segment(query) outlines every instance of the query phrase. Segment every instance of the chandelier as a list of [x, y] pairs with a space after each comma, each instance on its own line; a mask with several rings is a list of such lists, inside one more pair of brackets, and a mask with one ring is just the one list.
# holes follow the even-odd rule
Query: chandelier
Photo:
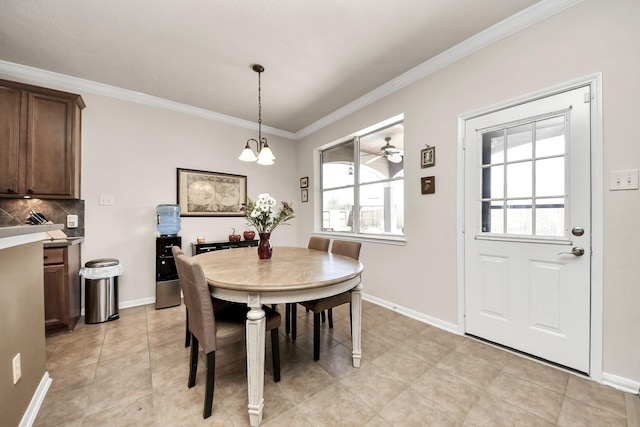
[[[252, 67], [253, 71], [258, 72], [258, 139], [251, 138], [247, 140], [245, 147], [239, 157], [239, 160], [248, 162], [257, 161], [258, 164], [263, 165], [273, 165], [274, 163], [275, 157], [268, 145], [267, 139], [262, 137], [261, 132], [261, 73], [264, 72], [264, 66], [255, 63]], [[256, 144], [257, 153], [253, 151], [250, 144], [253, 140]]]

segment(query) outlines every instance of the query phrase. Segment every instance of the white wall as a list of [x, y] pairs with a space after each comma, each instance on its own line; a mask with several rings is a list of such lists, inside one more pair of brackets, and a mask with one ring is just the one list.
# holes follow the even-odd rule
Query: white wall
[[[83, 111], [82, 168], [82, 197], [85, 201], [86, 240], [82, 248], [83, 262], [96, 258], [111, 257], [119, 259], [124, 267], [124, 273], [119, 279], [120, 303], [126, 305], [155, 298], [155, 269], [156, 205], [162, 203], [176, 203], [176, 167], [219, 172], [247, 176], [248, 196], [254, 198], [260, 193], [268, 192], [279, 200], [298, 200], [298, 179], [295, 167], [295, 149], [292, 142], [278, 137], [269, 137], [269, 142], [277, 159], [274, 166], [263, 166], [236, 160], [248, 137], [257, 137], [257, 131], [251, 131], [180, 113], [88, 93], [81, 93], [88, 107]], [[191, 254], [190, 243], [195, 242], [197, 236], [205, 236], [208, 241], [226, 240], [233, 226], [238, 233], [246, 229], [243, 217], [219, 218], [182, 218], [181, 236], [185, 253]], [[271, 238], [274, 245], [296, 245], [296, 219], [291, 225], [278, 228]], [[113, 194], [115, 199], [114, 206], [99, 206], [99, 193]]]
[[[361, 258], [365, 266], [365, 293], [389, 301], [445, 327], [455, 327], [457, 320], [456, 264], [457, 118], [462, 114], [598, 72], [603, 74], [604, 137], [604, 184], [607, 188], [608, 171], [640, 167], [640, 144], [636, 144], [637, 98], [640, 91], [640, 56], [638, 52], [640, 4], [638, 0], [587, 0], [513, 35], [311, 135], [296, 144], [276, 136], [269, 139], [277, 158], [276, 165], [268, 168], [235, 160], [246, 139], [255, 136], [254, 132], [179, 113], [82, 92], [87, 106], [83, 116], [83, 155], [82, 196], [86, 201], [86, 242], [83, 246], [83, 261], [101, 257], [116, 257], [126, 266], [120, 282], [121, 302], [128, 303], [155, 298], [154, 268], [155, 205], [176, 201], [176, 167], [190, 168], [247, 175], [250, 197], [267, 190], [279, 199], [299, 201], [299, 177], [310, 176], [310, 203], [295, 203], [298, 216], [291, 227], [281, 227], [274, 235], [274, 244], [305, 245], [320, 209], [315, 205], [319, 174], [313, 154], [316, 148], [398, 114], [405, 113], [406, 246], [364, 243]], [[604, 216], [604, 331], [603, 372], [640, 384], [640, 341], [636, 333], [640, 320], [640, 265], [636, 251], [640, 236], [640, 191], [604, 192]], [[242, 231], [244, 221], [240, 218], [185, 218], [182, 225], [183, 247], [202, 234], [209, 240], [224, 240], [233, 226]], [[419, 168], [419, 151], [427, 144], [437, 146], [437, 166], [423, 170]], [[437, 194], [421, 196], [419, 178], [428, 174], [437, 176]], [[115, 195], [114, 207], [98, 206], [100, 192]], [[78, 93], [74, 88], [48, 86]], [[4, 76], [19, 81], [20, 76]]]
[[[406, 247], [364, 242], [361, 259], [365, 267], [364, 279], [365, 293], [386, 300], [446, 325], [457, 323], [456, 261], [457, 163], [457, 118], [462, 114], [598, 72], [603, 73], [604, 137], [604, 182], [607, 189], [609, 170], [640, 168], [640, 146], [637, 142], [637, 99], [640, 92], [640, 58], [638, 54], [640, 2], [636, 0], [587, 0], [577, 5], [500, 41], [306, 138], [297, 151], [300, 175], [315, 176], [310, 185], [316, 190], [318, 185], [316, 164], [313, 160], [314, 149], [400, 113], [405, 113], [405, 137]], [[637, 331], [640, 320], [640, 269], [637, 246], [640, 241], [640, 191], [604, 192], [604, 212], [604, 337], [603, 372], [640, 384], [640, 342]], [[313, 229], [314, 203], [309, 203], [301, 212], [298, 241], [303, 242]], [[419, 152], [426, 144], [437, 146], [437, 165], [429, 169], [419, 169]], [[436, 195], [420, 195], [420, 176], [436, 175]], [[317, 194], [311, 194], [311, 202], [317, 201]]]

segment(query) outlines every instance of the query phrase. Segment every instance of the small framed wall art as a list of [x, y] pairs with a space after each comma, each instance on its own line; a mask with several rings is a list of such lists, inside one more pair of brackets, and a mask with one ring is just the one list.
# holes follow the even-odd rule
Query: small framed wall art
[[435, 146], [427, 146], [426, 148], [421, 150], [421, 168], [425, 168], [435, 166]]
[[421, 180], [421, 193], [424, 194], [434, 194], [435, 192], [435, 177], [433, 176], [429, 176], [427, 177], [422, 177]]
[[301, 202], [308, 202], [308, 189], [306, 188], [302, 189], [301, 190]]
[[308, 177], [302, 177], [304, 178], [300, 178], [300, 188], [308, 188]]

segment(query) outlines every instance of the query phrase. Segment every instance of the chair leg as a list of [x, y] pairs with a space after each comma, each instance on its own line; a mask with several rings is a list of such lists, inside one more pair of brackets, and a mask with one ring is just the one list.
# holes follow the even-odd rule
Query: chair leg
[[332, 308], [329, 308], [328, 311], [328, 315], [327, 313], [329, 328], [333, 328], [333, 317]]
[[189, 323], [188, 310], [186, 313], [186, 318], [185, 337], [185, 348], [190, 346], [190, 343], [191, 333], [189, 329]]
[[291, 340], [294, 341], [296, 340], [297, 332], [297, 304], [292, 302], [291, 307]]
[[207, 364], [206, 385], [204, 405], [203, 416], [205, 419], [210, 417], [212, 412], [213, 400], [214, 393], [215, 367], [215, 351], [206, 354]]
[[192, 336], [191, 350], [190, 355], [190, 367], [188, 383], [188, 388], [192, 388], [195, 384], [196, 376], [198, 361], [198, 355], [199, 343], [196, 337], [190, 333], [190, 336]]
[[279, 341], [278, 328], [271, 329], [271, 341], [273, 366], [274, 382], [279, 382], [281, 378], [280, 367]]
[[290, 334], [291, 324], [291, 304], [286, 302], [285, 307], [285, 331], [288, 336]]
[[320, 313], [314, 313], [314, 325], [313, 323], [314, 331], [314, 339], [313, 348], [314, 356], [314, 360], [319, 360], [320, 344]]

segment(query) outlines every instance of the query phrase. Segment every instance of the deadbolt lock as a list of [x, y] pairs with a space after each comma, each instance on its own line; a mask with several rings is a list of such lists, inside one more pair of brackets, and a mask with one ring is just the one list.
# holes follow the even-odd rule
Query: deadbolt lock
[[573, 227], [571, 233], [575, 236], [581, 236], [584, 234], [584, 230], [582, 227], [576, 226], [577, 227]]

